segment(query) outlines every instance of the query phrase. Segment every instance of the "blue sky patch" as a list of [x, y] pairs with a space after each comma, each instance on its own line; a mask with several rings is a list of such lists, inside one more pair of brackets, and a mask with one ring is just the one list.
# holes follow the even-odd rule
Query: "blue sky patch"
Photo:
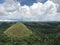
[[0, 3], [4, 3], [5, 0], [0, 0]]
[[[37, 3], [38, 0], [18, 0], [22, 6], [25, 5], [31, 6], [33, 3]], [[40, 0], [41, 3], [44, 3], [48, 0]], [[5, 0], [0, 0], [0, 3], [4, 3]]]

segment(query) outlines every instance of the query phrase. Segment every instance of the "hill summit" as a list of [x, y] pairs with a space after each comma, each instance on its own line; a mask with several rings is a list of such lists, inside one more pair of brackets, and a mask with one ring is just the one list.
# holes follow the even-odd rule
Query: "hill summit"
[[15, 37], [19, 38], [17, 37], [21, 38], [19, 37], [24, 37], [28, 36], [32, 34], [32, 31], [27, 28], [23, 23], [17, 23], [13, 25], [7, 29], [4, 33], [5, 34], [8, 36], [13, 38]]

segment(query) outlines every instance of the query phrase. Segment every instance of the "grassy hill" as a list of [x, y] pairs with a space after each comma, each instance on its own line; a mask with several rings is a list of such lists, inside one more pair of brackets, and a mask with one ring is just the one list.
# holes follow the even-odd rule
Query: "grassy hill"
[[28, 36], [32, 34], [32, 31], [27, 28], [23, 23], [17, 23], [13, 25], [7, 29], [4, 33], [8, 36], [13, 38], [16, 37], [20, 37], [18, 38]]
[[[36, 22], [36, 23], [35, 22], [31, 22], [29, 23], [29, 22], [27, 22], [25, 23], [24, 21], [23, 23], [2, 23], [2, 24], [0, 24], [0, 45], [60, 45], [60, 22]], [[16, 39], [10, 38], [10, 37], [19, 37], [19, 38], [16, 38]], [[10, 36], [10, 37], [7, 36]], [[20, 38], [23, 37], [23, 38]], [[7, 29], [7, 28], [9, 28]], [[30, 28], [28, 29], [28, 28]], [[29, 30], [29, 29], [31, 29]], [[22, 33], [22, 32], [24, 32]], [[4, 33], [6, 33], [4, 34]], [[5, 35], [5, 34], [7, 34]], [[27, 26], [27, 27], [26, 27]], [[31, 35], [32, 34], [32, 35]], [[25, 37], [26, 36], [26, 37]]]

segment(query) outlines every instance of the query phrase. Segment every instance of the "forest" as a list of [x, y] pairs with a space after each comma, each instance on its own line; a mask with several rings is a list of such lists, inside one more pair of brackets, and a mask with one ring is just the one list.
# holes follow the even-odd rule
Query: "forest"
[[[60, 22], [0, 22], [0, 45], [60, 45]], [[6, 31], [6, 34], [4, 33]], [[15, 35], [15, 37], [13, 37]], [[20, 31], [20, 33], [19, 32]], [[10, 34], [12, 34], [10, 35]], [[11, 35], [13, 35], [11, 36]]]

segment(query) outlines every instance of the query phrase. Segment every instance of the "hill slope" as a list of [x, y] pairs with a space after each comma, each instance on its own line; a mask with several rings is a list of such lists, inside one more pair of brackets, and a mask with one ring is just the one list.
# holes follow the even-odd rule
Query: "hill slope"
[[28, 36], [32, 34], [32, 31], [27, 28], [24, 24], [20, 23], [17, 23], [13, 25], [4, 32], [4, 34], [5, 34], [10, 37], [14, 37], [12, 38], [16, 37], [20, 37], [18, 38]]

